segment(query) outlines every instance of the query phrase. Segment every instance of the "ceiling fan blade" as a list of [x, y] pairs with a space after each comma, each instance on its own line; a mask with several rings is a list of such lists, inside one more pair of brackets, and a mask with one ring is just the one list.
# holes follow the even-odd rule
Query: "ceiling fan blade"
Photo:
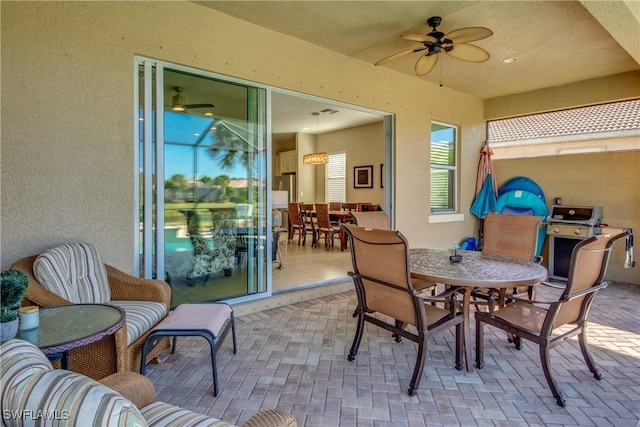
[[212, 104], [187, 104], [183, 106], [188, 109], [191, 108], [213, 108], [216, 106]]
[[420, 34], [404, 34], [406, 35], [401, 35], [401, 38], [408, 40], [419, 42], [427, 42], [434, 43], [438, 41], [433, 37], [428, 35]]
[[419, 76], [423, 76], [429, 73], [434, 68], [437, 63], [439, 58], [439, 54], [435, 54], [431, 55], [421, 55], [417, 61], [415, 65], [415, 74]]
[[452, 50], [445, 52], [443, 49], [442, 52], [452, 57], [463, 61], [477, 63], [481, 63], [486, 61], [490, 58], [490, 54], [484, 49], [474, 45], [468, 44], [455, 44]]
[[452, 40], [456, 44], [462, 43], [466, 43], [476, 41], [489, 37], [494, 34], [490, 29], [483, 27], [469, 27], [465, 28], [462, 28], [452, 31], [445, 35], [445, 38]]
[[398, 59], [411, 54], [412, 53], [417, 52], [423, 50], [425, 50], [425, 48], [420, 48], [418, 49], [412, 49], [404, 51], [402, 51], [384, 58], [376, 62], [374, 65], [379, 65]]

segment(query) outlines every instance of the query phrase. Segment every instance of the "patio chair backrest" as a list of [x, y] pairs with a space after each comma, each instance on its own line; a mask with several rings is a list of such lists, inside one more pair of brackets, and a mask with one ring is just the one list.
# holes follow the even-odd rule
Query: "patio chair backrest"
[[361, 277], [365, 302], [367, 309], [387, 315], [395, 319], [411, 324], [416, 325], [416, 313], [412, 298], [413, 288], [410, 278], [407, 241], [401, 233], [397, 231], [375, 229], [346, 224], [343, 225], [351, 244], [352, 261], [354, 272]]
[[354, 218], [358, 226], [381, 229], [388, 230], [390, 229], [390, 220], [388, 215], [383, 211], [364, 211], [362, 212], [351, 212], [351, 214]]
[[84, 243], [72, 243], [58, 246], [45, 251], [38, 256], [34, 262], [33, 268], [34, 276], [39, 283], [48, 290], [72, 303], [103, 303], [111, 301], [111, 292], [104, 263], [94, 246]]
[[[571, 257], [567, 284], [559, 300], [562, 301], [577, 293], [598, 285], [602, 284], [606, 271], [612, 246], [617, 240], [624, 238], [630, 233], [625, 230], [611, 230], [611, 231], [579, 242], [573, 249]], [[582, 317], [586, 317], [589, 304], [584, 304], [585, 298], [593, 298], [594, 294], [590, 293], [586, 295], [572, 299], [559, 305], [553, 323], [554, 328], [571, 323]]]
[[543, 217], [536, 216], [504, 214], [489, 213], [484, 220], [484, 239], [482, 249], [483, 252], [517, 258], [530, 261], [534, 260], [536, 254], [538, 234]]

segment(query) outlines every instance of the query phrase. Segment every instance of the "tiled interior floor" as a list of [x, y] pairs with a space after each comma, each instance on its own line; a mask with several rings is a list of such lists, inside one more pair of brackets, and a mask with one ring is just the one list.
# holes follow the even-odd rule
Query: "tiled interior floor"
[[407, 340], [397, 344], [385, 330], [368, 324], [356, 362], [345, 360], [356, 328], [352, 315], [356, 302], [355, 292], [351, 291], [237, 317], [238, 353], [233, 356], [229, 337], [221, 348], [217, 358], [220, 394], [213, 398], [209, 347], [202, 338], [181, 338], [175, 355], [169, 355], [160, 365], [148, 365], [147, 374], [155, 385], [158, 400], [166, 401], [240, 425], [259, 409], [276, 408], [295, 415], [299, 426], [524, 426], [637, 426], [640, 416], [640, 286], [614, 283], [598, 294], [590, 314], [589, 343], [603, 377], [601, 381], [595, 380], [583, 362], [576, 337], [551, 351], [551, 362], [560, 386], [567, 395], [567, 407], [558, 407], [546, 383], [540, 364], [538, 349], [526, 340], [520, 351], [506, 341], [504, 333], [490, 328], [485, 329], [485, 368], [470, 374], [453, 368], [453, 332], [430, 342], [424, 374], [416, 395], [410, 398], [406, 393], [416, 355], [416, 346]]
[[287, 244], [282, 245], [282, 256], [284, 269], [276, 269], [277, 265], [273, 263], [272, 276], [272, 288], [274, 293], [299, 288], [316, 284], [350, 280], [347, 273], [351, 268], [351, 255], [349, 250], [341, 251], [338, 244], [327, 251], [322, 240], [317, 248], [312, 248], [308, 237], [306, 245], [297, 245], [297, 238]]

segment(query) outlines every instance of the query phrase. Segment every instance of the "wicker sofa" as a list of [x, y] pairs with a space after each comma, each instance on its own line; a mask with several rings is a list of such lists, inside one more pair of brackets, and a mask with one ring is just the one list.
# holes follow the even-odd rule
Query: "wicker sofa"
[[[5, 427], [29, 425], [58, 425], [83, 427], [88, 426], [115, 427], [126, 426], [181, 427], [185, 426], [200, 427], [228, 427], [232, 425], [215, 418], [197, 413], [163, 402], [156, 402], [152, 383], [144, 376], [131, 372], [122, 372], [110, 375], [98, 382], [80, 374], [64, 370], [54, 369], [44, 354], [34, 345], [25, 341], [14, 339], [0, 345], [0, 398], [3, 411], [2, 422]], [[249, 418], [243, 427], [297, 427], [295, 417], [285, 412], [269, 409], [260, 411]]]
[[[126, 325], [113, 335], [90, 345], [71, 351], [69, 357], [69, 369], [95, 379], [100, 379], [117, 372], [126, 371], [138, 371], [143, 343], [149, 331], [169, 313], [171, 290], [165, 281], [136, 278], [104, 263], [96, 249], [92, 245], [81, 243], [74, 243], [55, 247], [36, 255], [20, 259], [13, 264], [12, 268], [24, 272], [30, 281], [25, 298], [29, 304], [45, 307], [78, 303], [98, 303], [111, 304], [122, 308], [126, 315]], [[168, 338], [157, 345], [149, 355], [148, 361], [169, 348]]]

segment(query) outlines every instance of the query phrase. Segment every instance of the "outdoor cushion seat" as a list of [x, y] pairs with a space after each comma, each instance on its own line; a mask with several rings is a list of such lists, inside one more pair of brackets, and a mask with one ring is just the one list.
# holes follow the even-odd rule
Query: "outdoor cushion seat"
[[[119, 371], [135, 371], [139, 368], [143, 341], [150, 330], [169, 313], [171, 294], [170, 286], [165, 281], [136, 278], [103, 263], [102, 258], [94, 246], [84, 243], [72, 243], [58, 246], [45, 251], [40, 254], [21, 259], [14, 263], [12, 268], [21, 271], [27, 275], [29, 283], [25, 297], [28, 303], [42, 307], [72, 304], [108, 304], [120, 307], [125, 311], [126, 325], [114, 334], [87, 346], [72, 350], [69, 355], [69, 369], [96, 379], [100, 379]], [[169, 339], [165, 339], [149, 355], [149, 360], [169, 348], [170, 344]]]
[[[98, 382], [80, 374], [65, 370], [54, 370], [44, 354], [34, 345], [26, 341], [14, 339], [0, 345], [0, 396], [4, 415], [1, 422], [6, 427], [33, 425], [63, 425], [69, 427], [84, 427], [88, 426], [115, 427], [127, 426], [178, 427], [190, 426], [195, 427], [231, 427], [231, 424], [210, 416], [195, 413], [164, 402], [154, 402], [155, 394], [152, 383], [144, 376], [131, 372], [122, 372], [110, 375]], [[293, 427], [297, 425], [294, 417], [282, 411], [267, 409], [256, 413], [245, 423], [243, 427]], [[17, 414], [12, 417], [5, 414]]]
[[106, 303], [121, 308], [125, 311], [126, 317], [127, 339], [127, 345], [129, 346], [139, 339], [155, 325], [165, 318], [167, 313], [165, 304], [157, 302], [141, 301], [110, 301]]

